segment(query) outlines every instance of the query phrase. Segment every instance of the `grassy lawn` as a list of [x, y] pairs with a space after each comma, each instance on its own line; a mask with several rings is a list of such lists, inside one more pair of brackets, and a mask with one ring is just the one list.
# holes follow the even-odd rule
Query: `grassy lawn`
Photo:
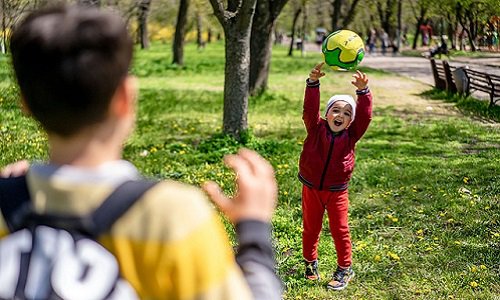
[[[257, 150], [275, 166], [279, 187], [279, 203], [273, 222], [278, 271], [286, 286], [285, 299], [496, 299], [500, 296], [500, 132], [497, 121], [483, 122], [460, 113], [440, 113], [418, 109], [410, 103], [403, 106], [398, 104], [399, 99], [412, 97], [425, 105], [440, 106], [443, 102], [438, 93], [421, 93], [411, 87], [417, 84], [397, 76], [367, 69], [375, 96], [373, 122], [357, 148], [357, 163], [350, 186], [350, 221], [353, 244], [353, 259], [356, 278], [344, 292], [327, 291], [325, 285], [336, 265], [336, 257], [325, 217], [319, 252], [322, 281], [318, 283], [307, 282], [302, 278], [303, 268], [301, 252], [301, 185], [297, 179], [298, 160], [305, 133], [301, 118], [304, 81], [311, 67], [322, 58], [317, 54], [288, 58], [284, 48], [275, 48], [271, 68], [269, 92], [250, 99], [249, 110], [250, 132], [244, 146]], [[233, 190], [231, 173], [220, 162], [224, 154], [235, 152], [242, 145], [220, 134], [222, 124], [224, 55], [223, 44], [210, 44], [201, 52], [189, 43], [186, 47], [185, 67], [171, 66], [171, 45], [155, 44], [149, 51], [138, 51], [132, 72], [139, 77], [141, 87], [137, 129], [126, 145], [124, 156], [147, 175], [175, 179], [198, 185], [209, 178], [221, 183], [227, 191]], [[20, 114], [16, 90], [12, 86], [6, 58], [0, 58], [0, 166], [24, 158], [46, 160], [46, 139], [33, 122]], [[351, 73], [329, 71], [322, 83], [322, 106], [333, 93], [354, 93], [354, 88], [349, 84]], [[391, 82], [391, 88], [382, 87], [383, 82]], [[233, 236], [232, 228], [227, 224], [228, 232]]]

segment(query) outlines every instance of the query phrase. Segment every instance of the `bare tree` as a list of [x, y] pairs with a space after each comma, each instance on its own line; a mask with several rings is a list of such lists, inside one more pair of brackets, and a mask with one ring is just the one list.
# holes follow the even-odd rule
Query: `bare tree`
[[0, 49], [1, 53], [6, 53], [8, 48], [8, 43], [10, 39], [10, 33], [12, 28], [20, 19], [24, 14], [30, 7], [30, 0], [0, 0], [2, 16], [1, 14], [1, 32]]
[[190, 0], [180, 0], [180, 3], [178, 13], [173, 46], [173, 61], [172, 63], [180, 65], [184, 65], [184, 51], [185, 33], [187, 21], [187, 16], [189, 5]]
[[[194, 0], [194, 19], [196, 30], [196, 41], [198, 49], [203, 49], [207, 43], [211, 43], [212, 33], [212, 29], [210, 25], [211, 22], [218, 24], [218, 22], [210, 11], [209, 3], [203, 0]], [[205, 29], [207, 32], [207, 37], [205, 40], [202, 33]]]
[[203, 40], [202, 35], [202, 18], [200, 13], [197, 9], [195, 13], [196, 27], [196, 40], [198, 48], [199, 49], [203, 48], [205, 43]]
[[402, 22], [402, 0], [398, 0], [397, 17], [397, 21], [396, 40], [396, 48], [398, 52], [400, 51], [401, 47], [401, 40]]
[[148, 24], [147, 22], [151, 4], [152, 0], [139, 0], [137, 18], [138, 16], [138, 37], [141, 48], [141, 49], [145, 49], [149, 48]]
[[351, 24], [354, 19], [356, 12], [356, 8], [360, 0], [354, 0], [350, 3], [347, 3], [343, 0], [333, 0], [332, 5], [331, 22], [332, 32], [340, 29], [347, 28]]
[[291, 38], [290, 45], [289, 49], [288, 56], [292, 56], [293, 54], [293, 49], [295, 41], [296, 29], [298, 20], [301, 13], [304, 8], [304, 4], [300, 4], [302, 5], [297, 6], [294, 11], [292, 24], [291, 33]]
[[250, 48], [250, 67], [249, 90], [250, 94], [254, 95], [267, 89], [268, 76], [269, 72], [269, 67], [271, 59], [272, 45], [272, 34], [274, 30], [277, 18], [288, 0], [257, 0], [256, 9], [252, 24]]
[[379, 1], [377, 1], [377, 10], [379, 15], [381, 26], [384, 30], [386, 32], [392, 37], [394, 34], [394, 30], [392, 29], [396, 26], [393, 26], [393, 18], [396, 1], [394, 0], [385, 0], [385, 4], [383, 0]]
[[225, 60], [224, 106], [223, 121], [223, 129], [224, 133], [229, 134], [238, 139], [241, 139], [241, 135], [248, 127], [247, 115], [248, 111], [249, 83], [250, 53], [250, 38], [252, 22], [255, 10], [256, 0], [227, 0], [227, 8], [224, 8], [224, 0], [210, 0], [214, 13], [222, 26], [224, 30], [225, 38]]
[[476, 40], [478, 35], [479, 27], [479, 19], [481, 15], [484, 15], [484, 7], [482, 7], [480, 3], [473, 2], [467, 3], [463, 3], [458, 0], [456, 8], [456, 16], [458, 21], [464, 30], [467, 34], [471, 51], [477, 51], [477, 47]]
[[343, 17], [342, 24], [342, 28], [347, 28], [350, 26], [354, 19], [356, 15], [356, 9], [359, 3], [359, 0], [353, 0], [351, 4], [346, 11], [345, 15]]
[[335, 31], [340, 29], [339, 25], [339, 21], [341, 14], [341, 12], [342, 0], [334, 0], [332, 3], [332, 8], [333, 6], [331, 17], [331, 25], [332, 31]]
[[207, 35], [207, 43], [211, 43], [212, 41], [213, 33], [211, 29], [212, 28], [208, 28]]
[[417, 47], [417, 43], [418, 37], [420, 33], [420, 28], [423, 23], [427, 13], [429, 9], [429, 3], [426, 2], [428, 1], [422, 0], [417, 0], [416, 4], [411, 0], [408, 2], [410, 3], [413, 14], [416, 20], [415, 31], [414, 39], [412, 47], [412, 49], [416, 49]]

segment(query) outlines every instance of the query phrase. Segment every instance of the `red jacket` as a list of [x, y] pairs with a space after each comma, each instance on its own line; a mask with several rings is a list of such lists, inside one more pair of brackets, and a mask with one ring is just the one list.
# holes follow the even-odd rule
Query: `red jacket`
[[307, 85], [305, 93], [303, 113], [303, 118], [307, 133], [300, 158], [299, 167], [299, 180], [305, 185], [318, 190], [329, 190], [334, 191], [347, 189], [348, 183], [352, 174], [355, 162], [355, 144], [363, 135], [367, 129], [372, 117], [372, 96], [368, 89], [358, 92], [355, 118], [348, 128], [336, 135], [331, 131], [326, 120], [320, 117], [320, 101], [319, 82], [312, 82]]

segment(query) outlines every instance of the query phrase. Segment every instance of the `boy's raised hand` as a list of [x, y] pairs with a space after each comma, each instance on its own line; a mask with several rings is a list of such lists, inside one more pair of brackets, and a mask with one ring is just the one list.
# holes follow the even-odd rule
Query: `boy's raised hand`
[[278, 189], [272, 166], [263, 158], [253, 151], [246, 149], [241, 149], [238, 154], [232, 155], [227, 155], [224, 159], [225, 164], [234, 170], [236, 174], [236, 193], [231, 199], [223, 194], [219, 186], [214, 182], [208, 182], [203, 185], [203, 188], [210, 198], [227, 217], [234, 224], [244, 220], [256, 220], [264, 222], [270, 222], [275, 209]]
[[16, 177], [21, 176], [26, 174], [29, 168], [29, 162], [26, 160], [22, 160], [17, 162], [9, 164], [2, 169], [0, 171], [0, 178]]
[[357, 87], [357, 90], [362, 90], [366, 88], [368, 84], [368, 78], [366, 74], [358, 70], [355, 72], [357, 73], [351, 76], [355, 78], [353, 79], [355, 80], [351, 81], [352, 84]]
[[309, 81], [312, 82], [319, 80], [321, 77], [325, 76], [325, 73], [320, 71], [322, 70], [321, 69], [324, 64], [324, 62], [320, 62], [322, 63], [317, 64], [311, 71], [309, 75]]

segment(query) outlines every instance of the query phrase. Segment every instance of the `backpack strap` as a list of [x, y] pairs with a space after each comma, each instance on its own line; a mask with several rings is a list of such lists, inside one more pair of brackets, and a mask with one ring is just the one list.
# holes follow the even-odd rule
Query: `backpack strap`
[[9, 230], [12, 232], [19, 228], [23, 222], [24, 217], [29, 209], [30, 205], [30, 196], [25, 175], [18, 177], [4, 178], [0, 178], [0, 209]]
[[57, 215], [48, 213], [40, 214], [33, 211], [32, 208], [28, 189], [26, 183], [26, 178], [14, 178], [0, 179], [0, 207], [10, 231], [12, 232], [25, 227], [30, 227], [34, 225], [44, 225], [67, 230], [72, 232], [77, 231], [83, 234], [96, 238], [110, 229], [113, 224], [148, 190], [158, 183], [158, 181], [145, 180], [127, 181], [118, 186], [101, 204], [100, 206], [91, 213], [85, 216], [63, 215]]
[[136, 181], [128, 181], [122, 184], [91, 214], [87, 218], [86, 226], [88, 231], [96, 237], [109, 230], [112, 226], [137, 200], [141, 198], [144, 193], [158, 183], [158, 181], [144, 180], [140, 180]]

